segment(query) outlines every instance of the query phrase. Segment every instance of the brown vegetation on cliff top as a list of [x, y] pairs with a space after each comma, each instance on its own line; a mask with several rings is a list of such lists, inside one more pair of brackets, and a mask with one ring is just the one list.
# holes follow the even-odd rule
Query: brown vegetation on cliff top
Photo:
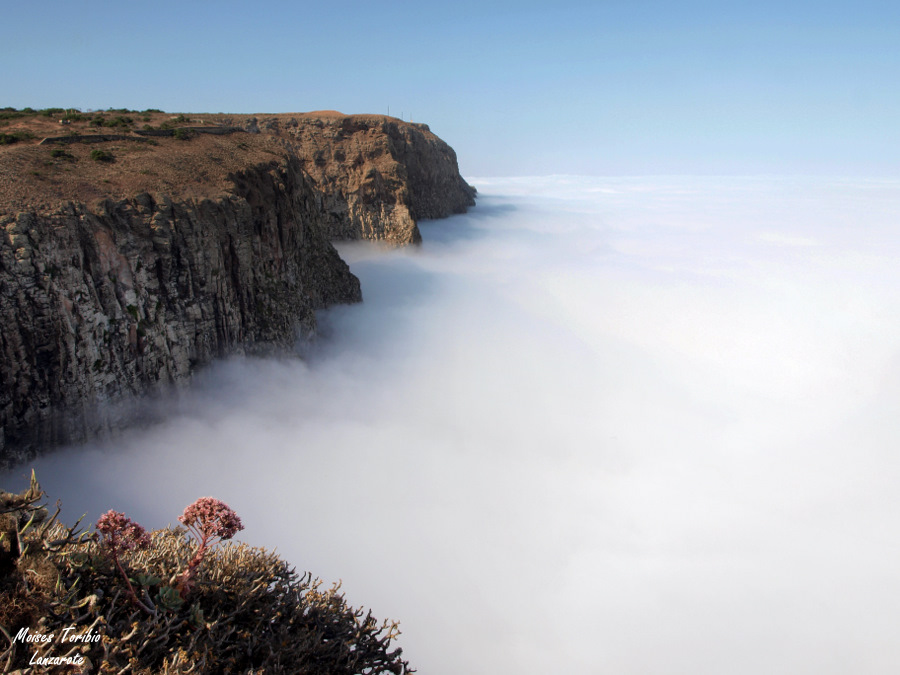
[[[50, 116], [35, 113], [0, 122], [0, 134], [19, 134], [25, 137], [14, 144], [0, 145], [0, 214], [24, 210], [50, 212], [71, 201], [90, 205], [102, 199], [126, 199], [140, 193], [165, 194], [177, 201], [219, 197], [231, 191], [230, 174], [252, 166], [281, 160], [290, 149], [303, 159], [305, 153], [297, 137], [285, 131], [302, 123], [333, 122], [340, 120], [377, 126], [389, 121], [401, 125], [407, 123], [381, 115], [347, 115], [334, 111], [253, 115], [194, 114], [176, 115], [162, 112], [124, 113], [110, 112], [76, 114], [74, 121], [60, 124], [66, 113]], [[183, 129], [187, 138], [139, 135], [145, 127]], [[226, 135], [194, 133], [189, 128], [233, 127], [240, 130]], [[129, 126], [96, 126], [99, 118], [111, 124], [119, 115], [133, 120]], [[378, 168], [382, 160], [387, 167], [392, 158], [369, 155], [365, 162]], [[80, 136], [79, 142], [42, 142], [45, 138]], [[92, 160], [92, 152], [99, 150], [112, 154], [112, 161]], [[128, 138], [97, 142], [92, 138], [107, 135], [124, 136]], [[431, 136], [423, 125], [411, 125]], [[256, 119], [264, 119], [268, 124], [256, 126]]]

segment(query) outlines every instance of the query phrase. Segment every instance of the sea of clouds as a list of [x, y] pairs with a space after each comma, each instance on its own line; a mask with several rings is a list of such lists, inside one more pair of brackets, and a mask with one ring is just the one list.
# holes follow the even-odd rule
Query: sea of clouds
[[198, 496], [213, 495], [229, 503], [245, 521], [244, 542], [271, 548], [329, 582], [341, 580], [350, 602], [401, 622], [401, 645], [414, 666], [427, 675], [583, 673], [658, 674], [888, 673], [900, 663], [900, 357], [900, 181], [756, 178], [553, 178], [479, 179], [479, 205], [467, 215], [423, 224], [423, 246], [397, 251], [353, 243], [340, 249], [363, 284], [365, 303], [321, 313], [322, 337], [299, 359], [235, 359], [207, 368], [170, 408], [166, 422], [108, 443], [68, 449], [37, 462], [38, 479], [72, 516], [115, 508], [154, 528], [171, 522]]

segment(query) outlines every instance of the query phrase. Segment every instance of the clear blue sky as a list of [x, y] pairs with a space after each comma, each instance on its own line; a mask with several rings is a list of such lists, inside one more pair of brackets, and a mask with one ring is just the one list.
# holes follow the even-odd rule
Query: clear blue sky
[[578, 2], [318, 2], [132, 2], [7, 0], [3, 9], [4, 38], [0, 46], [0, 106], [161, 108], [173, 112], [283, 112], [321, 109], [385, 113], [427, 123], [457, 150], [464, 175], [614, 174], [812, 174], [900, 175], [900, 2], [855, 1], [664, 2], [637, 0]]

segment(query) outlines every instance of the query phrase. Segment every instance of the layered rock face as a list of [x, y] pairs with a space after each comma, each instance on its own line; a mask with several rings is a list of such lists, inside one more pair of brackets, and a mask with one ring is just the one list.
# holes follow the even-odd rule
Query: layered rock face
[[230, 124], [241, 124], [250, 132], [278, 135], [290, 143], [323, 195], [323, 209], [329, 234], [334, 239], [370, 239], [396, 244], [418, 243], [422, 240], [416, 222], [421, 219], [436, 219], [463, 212], [475, 204], [475, 190], [460, 177], [456, 155], [452, 148], [430, 131], [427, 125], [407, 123], [388, 117], [372, 115], [345, 115], [334, 114], [284, 115], [227, 120]]
[[[149, 130], [106, 135], [83, 120], [71, 124], [67, 136], [42, 115], [22, 120], [19, 131], [31, 140], [0, 151], [0, 467], [55, 445], [84, 440], [121, 425], [139, 397], [187, 381], [195, 368], [219, 356], [292, 347], [298, 335], [315, 330], [315, 309], [361, 299], [359, 284], [330, 243], [330, 239], [373, 239], [397, 245], [419, 242], [418, 219], [444, 217], [473, 205], [475, 192], [459, 175], [454, 151], [425, 127], [381, 116], [347, 116], [332, 112], [262, 116], [169, 115], [156, 111], [145, 114]], [[171, 123], [188, 125], [176, 134]]]
[[0, 217], [0, 463], [10, 464], [51, 445], [90, 438], [112, 423], [116, 413], [107, 405], [186, 379], [195, 366], [218, 356], [293, 344], [299, 332], [315, 329], [315, 310], [333, 304], [361, 300], [359, 284], [327, 239], [320, 202], [323, 198], [304, 175], [299, 158], [294, 157], [233, 174], [233, 194], [218, 199], [174, 201], [144, 193], [130, 199], [104, 202], [95, 209], [71, 202], [53, 213], [21, 212]]

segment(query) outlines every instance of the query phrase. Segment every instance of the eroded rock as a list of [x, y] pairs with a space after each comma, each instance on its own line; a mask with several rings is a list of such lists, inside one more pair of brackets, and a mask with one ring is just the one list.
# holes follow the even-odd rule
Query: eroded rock
[[27, 212], [0, 217], [0, 340], [0, 455], [8, 463], [55, 444], [88, 439], [115, 423], [116, 409], [105, 405], [186, 381], [196, 366], [225, 355], [291, 347], [300, 333], [314, 331], [316, 308], [361, 300], [359, 283], [326, 238], [317, 194], [295, 158], [276, 165], [261, 166], [234, 176], [234, 196], [197, 202], [156, 201], [146, 192], [128, 201], [106, 201], [96, 211], [75, 203], [47, 216]]

